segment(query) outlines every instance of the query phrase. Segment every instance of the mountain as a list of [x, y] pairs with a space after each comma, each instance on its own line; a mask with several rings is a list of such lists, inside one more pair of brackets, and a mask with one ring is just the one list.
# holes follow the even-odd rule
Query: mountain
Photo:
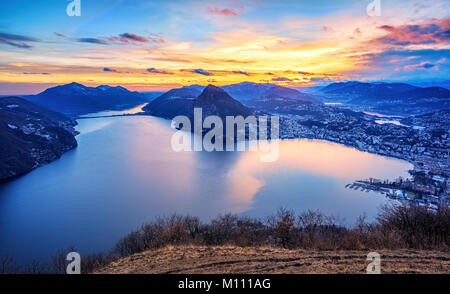
[[[173, 89], [151, 102], [142, 109], [149, 114], [170, 119], [180, 115], [186, 116], [191, 121], [191, 131], [196, 131], [193, 129], [194, 123], [194, 108], [201, 108], [202, 112], [202, 123], [207, 116], [217, 116], [221, 118], [223, 123], [223, 132], [226, 133], [226, 126], [225, 124], [227, 116], [241, 116], [245, 118], [255, 113], [253, 111], [234, 99], [223, 89], [212, 85], [209, 85], [200, 92], [199, 86], [189, 86], [177, 89]], [[207, 128], [202, 130], [203, 135], [210, 130]]]
[[203, 87], [196, 85], [191, 86], [187, 86], [180, 88], [170, 90], [152, 101], [145, 106], [143, 110], [152, 115], [165, 118], [170, 119], [178, 115], [186, 115], [193, 107], [193, 100], [195, 99], [202, 93]]
[[351, 81], [353, 82], [337, 83], [331, 84], [321, 90], [325, 97], [334, 101], [366, 107], [376, 111], [388, 113], [403, 114], [418, 114], [430, 112], [442, 109], [450, 109], [450, 90], [440, 87], [432, 87], [422, 88], [403, 83], [366, 83]]
[[450, 89], [450, 80], [433, 80], [435, 81], [431, 81], [423, 82], [425, 81], [419, 82], [413, 82], [411, 83], [412, 85], [424, 88], [429, 87], [439, 87], [443, 88]]
[[43, 106], [49, 109], [71, 115], [77, 115], [108, 110], [121, 110], [129, 108], [148, 102], [148, 99], [142, 93], [128, 91], [126, 88], [119, 86], [113, 87], [106, 85], [102, 85], [95, 88], [76, 83], [72, 83], [47, 89], [39, 94], [30, 96], [26, 98], [32, 102]]
[[214, 115], [224, 118], [227, 116], [241, 116], [246, 117], [254, 113], [248, 108], [243, 105], [238, 101], [234, 99], [224, 90], [218, 87], [212, 85], [208, 85], [203, 91], [193, 102], [194, 108], [202, 108], [203, 117]]
[[334, 83], [327, 86], [320, 91], [328, 94], [343, 95], [354, 95], [366, 99], [374, 99], [388, 96], [390, 97], [398, 93], [414, 90], [419, 88], [408, 84], [400, 83], [367, 83], [352, 81], [350, 82], [338, 83]]
[[39, 166], [50, 162], [57, 159], [65, 152], [76, 147], [77, 143], [74, 136], [78, 133], [74, 130], [76, 122], [62, 114], [48, 110], [24, 99], [16, 97], [6, 97], [0, 99], [0, 181], [26, 173]]
[[276, 85], [274, 85], [268, 89], [264, 92], [262, 96], [252, 100], [246, 102], [246, 105], [252, 108], [271, 113], [295, 113], [297, 107], [307, 104], [317, 103], [320, 100], [311, 95], [302, 93], [294, 89], [289, 88]]
[[429, 87], [425, 88], [420, 88], [405, 92], [404, 93], [400, 93], [400, 95], [404, 96], [410, 99], [422, 99], [433, 98], [446, 99], [450, 98], [450, 90], [440, 87]]
[[239, 101], [245, 105], [250, 105], [261, 99], [280, 98], [284, 98], [293, 99], [304, 102], [311, 103], [317, 101], [315, 97], [311, 95], [303, 93], [297, 90], [290, 88], [272, 84], [268, 83], [262, 83], [242, 82], [242, 83], [227, 85], [221, 87], [235, 99]]
[[161, 117], [171, 119], [179, 115], [184, 115], [191, 118], [193, 115], [193, 111], [194, 107], [201, 107], [203, 111], [203, 116], [212, 115], [217, 115], [221, 117], [229, 115], [244, 115], [246, 116], [252, 113], [252, 111], [234, 99], [226, 92], [222, 89], [211, 85], [204, 87], [196, 85], [192, 85], [176, 89], [172, 89], [154, 100], [144, 107], [143, 110], [152, 115]]
[[145, 96], [148, 100], [148, 102], [149, 102], [157, 98], [165, 93], [166, 92], [158, 91], [142, 91], [138, 92]]
[[[277, 109], [294, 107], [300, 104], [311, 103], [318, 101], [314, 96], [302, 93], [294, 89], [267, 83], [263, 83], [241, 82], [243, 83], [234, 84], [218, 87], [217, 88], [224, 90], [230, 97], [248, 107], [263, 111], [271, 111]], [[148, 104], [142, 109], [153, 115], [171, 119], [180, 114], [185, 114], [188, 109], [192, 107], [193, 100], [199, 96], [206, 87], [198, 85], [192, 85], [176, 89], [173, 89], [165, 93]]]
[[243, 103], [264, 96], [267, 91], [274, 86], [274, 84], [266, 83], [241, 82], [241, 83], [227, 85], [220, 87], [223, 89], [230, 95], [235, 99]]

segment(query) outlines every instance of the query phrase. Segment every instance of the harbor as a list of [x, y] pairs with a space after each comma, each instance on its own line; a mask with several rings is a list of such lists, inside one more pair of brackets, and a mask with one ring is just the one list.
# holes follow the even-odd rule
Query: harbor
[[386, 197], [393, 200], [397, 200], [406, 205], [421, 207], [424, 207], [430, 210], [437, 211], [440, 205], [442, 205], [439, 200], [439, 197], [435, 196], [426, 195], [422, 195], [416, 191], [408, 191], [401, 189], [395, 188], [383, 187], [381, 181], [366, 181], [360, 180], [350, 184], [350, 183], [345, 185], [345, 188], [363, 192], [368, 192], [373, 191], [385, 196]]

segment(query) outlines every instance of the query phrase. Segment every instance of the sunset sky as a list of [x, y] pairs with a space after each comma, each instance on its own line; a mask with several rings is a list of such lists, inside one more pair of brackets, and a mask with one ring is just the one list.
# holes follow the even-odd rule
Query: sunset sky
[[322, 85], [334, 81], [352, 80], [421, 82], [447, 80], [450, 75], [450, 5], [448, 0], [418, 1], [381, 0], [381, 16], [368, 16], [365, 11], [370, 0], [310, 1], [259, 0], [245, 1], [207, 1], [81, 0], [81, 16], [69, 17], [66, 13], [67, 0], [15, 1], [2, 2], [0, 9], [0, 94], [18, 94], [37, 93], [50, 86], [74, 81], [93, 86], [102, 84], [121, 85], [133, 90], [149, 91], [164, 90], [190, 84], [209, 84], [222, 85], [244, 81], [270, 82], [293, 87]]

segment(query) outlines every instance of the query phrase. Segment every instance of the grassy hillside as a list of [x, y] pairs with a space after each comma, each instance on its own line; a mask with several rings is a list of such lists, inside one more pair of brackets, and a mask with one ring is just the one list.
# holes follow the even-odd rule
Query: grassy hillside
[[[207, 273], [222, 274], [226, 273], [241, 274], [269, 274], [324, 273], [366, 273], [366, 268], [369, 263], [366, 259], [368, 251], [355, 250], [339, 251], [294, 250], [266, 247], [209, 246], [191, 246], [168, 246], [155, 250], [150, 250], [117, 260], [95, 271], [95, 273], [122, 274], [144, 273], [159, 274], [203, 274]], [[450, 265], [450, 254], [444, 252], [408, 250], [381, 250], [381, 273], [449, 273]]]

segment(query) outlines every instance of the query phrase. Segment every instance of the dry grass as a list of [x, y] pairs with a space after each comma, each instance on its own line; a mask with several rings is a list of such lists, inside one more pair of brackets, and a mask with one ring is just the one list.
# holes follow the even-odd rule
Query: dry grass
[[[123, 274], [139, 273], [164, 274], [196, 274], [231, 273], [235, 274], [244, 273], [274, 274], [325, 273], [364, 273], [369, 262], [366, 258], [368, 251], [351, 250], [341, 251], [330, 251], [294, 250], [265, 247], [210, 246], [180, 246], [168, 246], [155, 250], [149, 250], [119, 259], [99, 269], [94, 273]], [[409, 250], [380, 250], [382, 273], [450, 273], [450, 256], [449, 252]]]

